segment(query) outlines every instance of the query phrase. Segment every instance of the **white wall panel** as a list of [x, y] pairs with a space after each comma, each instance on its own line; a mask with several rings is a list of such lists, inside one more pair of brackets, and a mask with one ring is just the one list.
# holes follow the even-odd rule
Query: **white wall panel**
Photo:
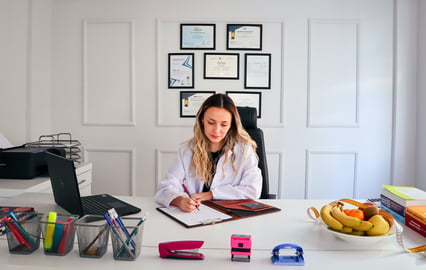
[[324, 199], [355, 198], [356, 196], [355, 192], [357, 159], [357, 155], [355, 152], [323, 151], [312, 151], [308, 150], [306, 158], [306, 198], [311, 199]]
[[358, 123], [358, 28], [358, 21], [350, 21], [309, 20], [309, 67], [308, 90], [308, 126], [356, 126]]
[[92, 168], [92, 194], [103, 193], [108, 193], [118, 195], [135, 195], [136, 190], [135, 175], [135, 166], [136, 162], [135, 157], [135, 149], [105, 148], [85, 148], [85, 156], [94, 164]]
[[132, 21], [84, 20], [83, 37], [83, 52], [84, 96], [84, 110], [83, 114], [84, 120], [84, 124], [91, 125], [134, 125], [134, 100], [133, 77], [133, 25]]

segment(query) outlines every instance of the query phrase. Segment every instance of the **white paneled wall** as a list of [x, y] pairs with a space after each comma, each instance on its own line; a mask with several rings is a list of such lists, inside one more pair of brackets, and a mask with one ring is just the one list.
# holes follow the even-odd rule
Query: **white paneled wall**
[[[9, 35], [1, 35], [0, 42], [8, 46], [0, 48], [2, 74], [8, 74], [1, 82], [0, 131], [16, 144], [36, 139], [39, 133], [71, 132], [73, 137], [82, 141], [85, 149], [85, 159], [93, 163], [93, 192], [138, 195], [152, 195], [174, 158], [177, 144], [191, 137], [194, 118], [180, 118], [179, 95], [184, 89], [167, 89], [168, 53], [190, 52], [195, 54], [195, 91], [215, 91], [260, 92], [262, 97], [260, 127], [264, 129], [272, 193], [282, 198], [375, 197], [383, 183], [414, 184], [415, 140], [407, 140], [415, 135], [415, 125], [408, 121], [415, 118], [415, 86], [410, 82], [416, 78], [413, 68], [415, 60], [405, 63], [403, 59], [416, 59], [416, 43], [412, 36], [402, 39], [417, 21], [415, 15], [417, 1], [359, 0], [300, 1], [280, 0], [263, 1], [255, 0], [216, 1], [212, 3], [193, 0], [170, 1], [140, 0], [98, 0], [84, 1], [62, 0], [18, 0], [13, 2], [0, 0], [0, 27]], [[203, 50], [179, 50], [180, 23], [214, 23], [216, 27], [216, 52], [231, 53], [226, 48], [226, 23], [255, 23], [263, 25], [262, 53], [271, 53], [271, 89], [244, 89], [244, 54], [254, 51], [231, 51], [240, 55], [240, 72], [238, 80], [211, 80], [203, 78]], [[38, 42], [45, 35], [49, 41]], [[42, 20], [48, 13], [52, 18]]]

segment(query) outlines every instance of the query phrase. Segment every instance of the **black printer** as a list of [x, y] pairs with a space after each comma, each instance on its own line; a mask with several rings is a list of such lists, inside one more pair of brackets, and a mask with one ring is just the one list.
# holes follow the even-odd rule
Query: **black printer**
[[22, 145], [22, 146], [0, 149], [0, 178], [7, 179], [31, 179], [37, 176], [44, 175], [48, 175], [47, 165], [45, 158], [45, 151], [53, 152], [58, 155], [65, 156], [66, 153], [64, 149], [60, 148], [30, 146]]

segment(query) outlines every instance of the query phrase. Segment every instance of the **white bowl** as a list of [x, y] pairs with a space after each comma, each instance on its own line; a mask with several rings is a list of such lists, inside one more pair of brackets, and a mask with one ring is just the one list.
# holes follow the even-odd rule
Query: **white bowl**
[[376, 243], [385, 239], [389, 239], [390, 238], [395, 237], [396, 231], [395, 225], [392, 226], [387, 234], [379, 236], [362, 236], [347, 234], [341, 232], [335, 231], [329, 228], [324, 224], [323, 224], [322, 228], [324, 228], [326, 232], [333, 234], [337, 237], [343, 240], [352, 244], [359, 245], [368, 245]]

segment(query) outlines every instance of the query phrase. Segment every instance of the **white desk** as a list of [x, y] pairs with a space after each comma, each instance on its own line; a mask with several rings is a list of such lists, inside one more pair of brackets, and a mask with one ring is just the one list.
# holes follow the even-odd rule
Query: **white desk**
[[[136, 261], [132, 262], [115, 261], [112, 256], [111, 246], [105, 255], [99, 259], [79, 258], [77, 245], [70, 253], [63, 257], [44, 255], [42, 246], [31, 255], [22, 255], [8, 254], [7, 241], [0, 241], [0, 267], [11, 269], [36, 269], [63, 268], [71, 268], [82, 263], [85, 269], [116, 269], [123, 266], [127, 269], [181, 269], [200, 268], [204, 270], [211, 269], [302, 269], [342, 269], [346, 270], [366, 268], [393, 269], [424, 269], [426, 265], [426, 257], [421, 254], [410, 254], [405, 252], [398, 246], [395, 238], [388, 239], [374, 246], [351, 246], [347, 243], [326, 232], [308, 218], [305, 210], [310, 206], [320, 207], [327, 201], [287, 200], [269, 200], [264, 202], [282, 208], [281, 212], [250, 218], [226, 222], [208, 226], [188, 229], [156, 210], [156, 205], [150, 197], [120, 197], [148, 212], [143, 235], [143, 246], [141, 254]], [[178, 240], [201, 240], [206, 241], [200, 251], [205, 255], [206, 259], [202, 261], [174, 260], [159, 258], [157, 247], [159, 242], [174, 241]], [[273, 265], [270, 261], [272, 247], [283, 243], [292, 243], [300, 245], [304, 249], [306, 265], [302, 267], [294, 267]], [[230, 257], [230, 237], [232, 233], [251, 234], [253, 238], [253, 253], [250, 263], [240, 262], [231, 262]], [[45, 213], [52, 210], [59, 212], [64, 211], [55, 205], [51, 194], [31, 193], [22, 195], [6, 200], [8, 205], [34, 205], [39, 212]], [[425, 244], [425, 238], [406, 228], [403, 236], [408, 247]]]

